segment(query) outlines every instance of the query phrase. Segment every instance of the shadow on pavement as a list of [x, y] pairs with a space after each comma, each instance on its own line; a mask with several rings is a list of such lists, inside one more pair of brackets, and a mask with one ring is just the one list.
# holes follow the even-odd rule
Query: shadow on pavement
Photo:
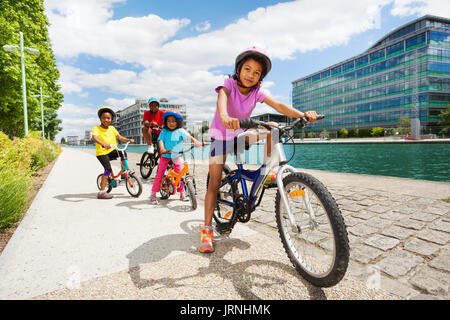
[[[93, 193], [72, 194], [63, 194], [54, 196], [53, 198], [63, 201], [72, 202], [80, 202], [93, 199], [98, 200], [106, 201], [108, 200], [97, 199], [97, 193], [95, 192]], [[128, 195], [114, 195], [113, 193], [113, 198], [120, 198], [118, 199], [125, 198], [130, 198], [130, 196]]]
[[[129, 268], [128, 272], [133, 283], [139, 289], [156, 286], [155, 290], [162, 288], [179, 288], [192, 285], [196, 278], [206, 278], [211, 274], [222, 277], [225, 281], [230, 281], [238, 294], [244, 299], [249, 300], [262, 299], [254, 289], [271, 290], [272, 287], [283, 285], [288, 281], [285, 277], [293, 277], [299, 280], [307, 290], [311, 300], [327, 300], [326, 296], [322, 289], [312, 285], [301, 277], [292, 265], [270, 260], [262, 259], [250, 260], [232, 263], [224, 257], [234, 249], [245, 250], [252, 250], [251, 245], [247, 242], [237, 239], [222, 239], [216, 242], [216, 251], [211, 254], [203, 254], [192, 249], [197, 247], [200, 236], [197, 225], [203, 221], [197, 220], [184, 221], [180, 226], [187, 233], [168, 235], [153, 239], [145, 243], [127, 255], [129, 262]], [[157, 279], [145, 278], [141, 276], [143, 265], [161, 260], [174, 251], [181, 251], [209, 258], [209, 267], [198, 267], [196, 274], [180, 277], [173, 275]]]
[[190, 202], [187, 201], [182, 204], [174, 205], [170, 205], [174, 202], [182, 202], [176, 198], [172, 199], [163, 200], [159, 199], [160, 205], [152, 205], [149, 201], [149, 197], [146, 197], [146, 199], [137, 201], [136, 200], [123, 202], [115, 205], [121, 207], [126, 207], [132, 210], [145, 210], [161, 208], [165, 207], [166, 208], [178, 212], [189, 212], [193, 211], [191, 207]]

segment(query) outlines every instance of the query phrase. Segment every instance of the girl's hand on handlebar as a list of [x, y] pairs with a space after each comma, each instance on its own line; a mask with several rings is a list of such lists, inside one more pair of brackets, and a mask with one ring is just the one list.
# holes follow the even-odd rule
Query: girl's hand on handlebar
[[308, 111], [304, 113], [304, 115], [308, 120], [309, 123], [313, 122], [317, 120], [317, 113], [314, 111]]
[[135, 140], [134, 142], [134, 139], [130, 139], [129, 142], [133, 144], [134, 144]]
[[104, 148], [107, 150], [111, 148], [110, 144], [104, 144], [103, 147]]
[[240, 128], [239, 121], [238, 119], [229, 117], [228, 116], [222, 119], [221, 120], [222, 124], [224, 124], [227, 129], [229, 129], [236, 130]]

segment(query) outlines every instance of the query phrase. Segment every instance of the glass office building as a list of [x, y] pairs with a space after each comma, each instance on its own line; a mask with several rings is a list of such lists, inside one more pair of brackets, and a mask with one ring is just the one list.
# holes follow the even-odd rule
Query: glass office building
[[360, 129], [377, 127], [392, 128], [399, 127], [399, 117], [406, 116], [418, 124], [419, 134], [439, 133], [438, 114], [450, 104], [450, 19], [432, 16], [424, 16], [393, 31], [381, 39], [364, 53], [292, 82], [292, 105], [301, 111], [313, 110], [326, 115], [326, 119], [312, 124], [308, 128], [317, 131], [337, 131], [343, 128], [350, 130], [356, 126]]

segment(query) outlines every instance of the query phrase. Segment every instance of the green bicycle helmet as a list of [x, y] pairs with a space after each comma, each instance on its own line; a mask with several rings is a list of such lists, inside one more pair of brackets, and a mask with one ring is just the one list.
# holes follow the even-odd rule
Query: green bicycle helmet
[[113, 121], [116, 116], [115, 112], [109, 107], [105, 106], [103, 106], [98, 109], [98, 117], [101, 118], [101, 115], [106, 112], [108, 112], [112, 115], [112, 119]]

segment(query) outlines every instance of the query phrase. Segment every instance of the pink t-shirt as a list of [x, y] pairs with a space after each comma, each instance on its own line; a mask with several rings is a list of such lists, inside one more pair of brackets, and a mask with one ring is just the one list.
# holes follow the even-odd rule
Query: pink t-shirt
[[[225, 80], [223, 86], [218, 86], [215, 90], [219, 93], [220, 88], [224, 87], [228, 90], [229, 94], [227, 102], [227, 112], [230, 117], [241, 120], [249, 118], [257, 102], [263, 102], [266, 97], [266, 94], [259, 87], [252, 89], [247, 96], [243, 95], [239, 92], [236, 80], [230, 78]], [[222, 124], [217, 109], [209, 131], [211, 137], [218, 140], [231, 140], [244, 131], [243, 129], [235, 130], [228, 129]]]

